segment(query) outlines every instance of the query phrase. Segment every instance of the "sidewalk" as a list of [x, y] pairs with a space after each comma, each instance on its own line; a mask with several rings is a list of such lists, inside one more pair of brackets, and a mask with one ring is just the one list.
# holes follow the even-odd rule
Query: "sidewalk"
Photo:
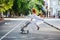
[[4, 18], [4, 20], [30, 20], [30, 18]]

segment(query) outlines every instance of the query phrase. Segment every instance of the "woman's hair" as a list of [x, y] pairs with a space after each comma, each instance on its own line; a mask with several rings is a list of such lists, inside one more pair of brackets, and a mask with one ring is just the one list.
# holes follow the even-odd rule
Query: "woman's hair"
[[32, 12], [32, 13], [36, 14], [36, 11], [33, 7]]

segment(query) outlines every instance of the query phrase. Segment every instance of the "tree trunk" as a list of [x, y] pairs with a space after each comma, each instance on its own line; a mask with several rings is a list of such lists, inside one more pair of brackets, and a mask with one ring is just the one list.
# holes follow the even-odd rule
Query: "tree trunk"
[[4, 16], [2, 11], [1, 13], [0, 11], [0, 16]]
[[7, 17], [8, 17], [12, 16], [10, 15], [10, 11], [8, 9], [7, 13]]
[[3, 13], [3, 11], [1, 15], [4, 16]]
[[3, 12], [0, 12], [0, 21], [4, 22], [2, 21], [4, 21]]

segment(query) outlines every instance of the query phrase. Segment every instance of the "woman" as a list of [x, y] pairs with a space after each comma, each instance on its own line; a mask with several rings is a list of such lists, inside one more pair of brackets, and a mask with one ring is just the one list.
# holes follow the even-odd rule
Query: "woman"
[[[36, 15], [36, 13], [37, 13], [35, 9], [33, 7], [32, 11], [32, 15], [30, 16], [31, 18], [31, 23], [34, 23], [36, 26], [38, 31], [40, 29], [39, 24], [43, 23], [43, 19], [39, 16]], [[34, 19], [36, 20], [33, 20]]]

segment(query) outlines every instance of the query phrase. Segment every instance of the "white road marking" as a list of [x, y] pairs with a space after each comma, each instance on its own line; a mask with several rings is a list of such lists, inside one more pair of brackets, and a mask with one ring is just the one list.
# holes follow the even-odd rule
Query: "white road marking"
[[[8, 32], [3, 36], [0, 38], [0, 40], [2, 40], [4, 38], [15, 29], [18, 27], [20, 26], [18, 25], [23, 26], [19, 24], [16, 24], [15, 27]], [[23, 22], [24, 22], [24, 21], [23, 20]], [[16, 27], [16, 25], [17, 25], [17, 26]]]

